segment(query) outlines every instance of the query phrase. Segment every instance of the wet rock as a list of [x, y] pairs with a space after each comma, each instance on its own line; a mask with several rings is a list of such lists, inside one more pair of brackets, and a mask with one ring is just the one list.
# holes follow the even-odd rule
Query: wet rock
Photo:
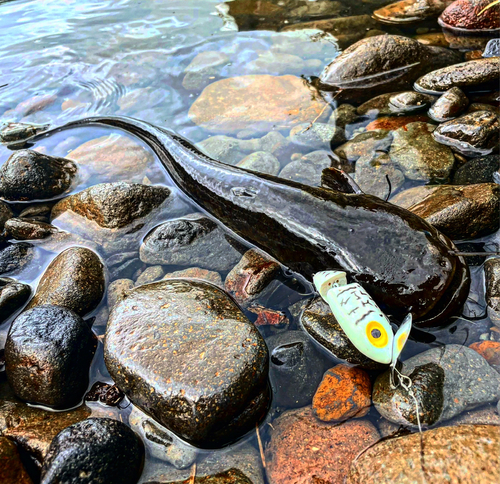
[[319, 296], [311, 300], [300, 317], [300, 323], [307, 333], [316, 341], [330, 352], [337, 358], [366, 369], [377, 369], [385, 367], [368, 358], [356, 349], [342, 329], [332, 313], [327, 303], [323, 301]]
[[373, 154], [377, 151], [385, 151], [390, 148], [392, 141], [392, 135], [389, 131], [383, 130], [378, 130], [359, 134], [351, 140], [335, 149], [334, 153], [342, 160], [345, 171], [349, 172], [353, 172], [356, 161], [361, 157]]
[[40, 467], [50, 444], [53, 438], [63, 429], [72, 424], [88, 417], [91, 413], [88, 407], [82, 406], [70, 411], [57, 412], [49, 411], [27, 405], [16, 398], [8, 384], [5, 382], [0, 384], [0, 434], [13, 440], [20, 447], [32, 456], [36, 463]]
[[139, 276], [135, 281], [135, 285], [140, 285], [156, 281], [162, 278], [166, 274], [164, 269], [160, 264], [155, 266], [151, 266], [146, 268]]
[[154, 155], [134, 139], [114, 133], [110, 135], [104, 136], [85, 142], [67, 154], [68, 158], [77, 162], [79, 167], [87, 172], [88, 176], [96, 177], [101, 182], [115, 182], [119, 181], [136, 182], [142, 181], [148, 167], [153, 166], [155, 162]]
[[70, 160], [45, 155], [28, 149], [14, 152], [0, 168], [0, 197], [10, 201], [24, 201], [50, 199], [60, 196], [69, 190], [75, 178], [77, 171], [76, 164]]
[[500, 373], [500, 342], [494, 341], [482, 341], [471, 344], [469, 347], [480, 354], [490, 365]]
[[221, 277], [218, 272], [210, 271], [196, 267], [192, 267], [187, 269], [186, 269], [165, 274], [166, 275], [162, 278], [166, 280], [178, 278], [197, 279], [205, 281], [213, 284], [223, 289], [224, 285]]
[[458, 35], [468, 33], [472, 34], [493, 32], [500, 29], [500, 7], [496, 4], [490, 6], [492, 0], [456, 0], [449, 6], [444, 11], [438, 20], [440, 25], [444, 28], [450, 30]]
[[250, 249], [243, 255], [241, 259], [228, 274], [225, 280], [225, 288], [228, 293], [232, 295], [239, 304], [248, 305], [262, 293], [276, 277], [280, 269], [279, 263], [258, 249]]
[[380, 435], [370, 422], [361, 420], [345, 422], [340, 424], [331, 424], [318, 421], [314, 416], [310, 406], [286, 412], [272, 423], [273, 428], [265, 454], [267, 463], [266, 470], [270, 484], [275, 484], [287, 482], [305, 482], [339, 483], [343, 482], [349, 470], [351, 464], [358, 454], [378, 440]]
[[500, 127], [500, 117], [491, 111], [477, 111], [446, 122], [438, 126], [432, 135], [439, 143], [450, 146], [454, 150], [467, 156], [471, 156], [486, 155], [498, 150]]
[[229, 63], [229, 59], [227, 55], [221, 52], [213, 51], [205, 51], [197, 54], [186, 68], [184, 78], [182, 82], [183, 87], [188, 90], [195, 90], [202, 89], [212, 82], [214, 77], [218, 77], [223, 66]]
[[129, 422], [131, 426], [136, 432], [142, 436], [152, 456], [163, 461], [166, 461], [177, 469], [185, 469], [191, 466], [196, 459], [198, 454], [197, 449], [185, 443], [174, 434], [150, 418], [136, 407], [132, 411], [129, 417]]
[[343, 90], [339, 98], [346, 99], [351, 99], [357, 102], [371, 98], [375, 95], [401, 90], [408, 89], [413, 81], [438, 65], [442, 67], [458, 62], [460, 56], [443, 48], [427, 46], [415, 40], [406, 37], [391, 35], [380, 35], [361, 40], [348, 48], [323, 70], [320, 79], [322, 89]]
[[279, 157], [287, 151], [290, 141], [277, 131], [272, 131], [260, 138], [244, 139], [240, 139], [222, 135], [213, 136], [197, 144], [199, 148], [213, 158], [227, 164], [234, 165], [241, 161], [248, 154], [262, 151], [270, 153], [277, 157]]
[[[500, 374], [493, 369], [484, 358], [472, 349], [459, 345], [448, 345], [428, 350], [405, 361], [401, 370], [402, 374], [409, 376], [412, 381], [412, 390], [418, 403], [421, 425], [431, 425], [445, 421], [457, 416], [465, 409], [471, 409], [492, 402], [496, 402], [500, 396]], [[413, 399], [401, 385], [394, 389], [390, 384], [390, 370], [378, 377], [374, 384], [372, 397], [376, 408], [383, 417], [392, 422], [417, 427], [416, 407]]]
[[349, 104], [341, 104], [333, 111], [328, 121], [328, 123], [336, 126], [342, 128], [357, 121], [358, 118], [357, 109], [353, 106]]
[[32, 484], [32, 481], [23, 466], [19, 452], [15, 444], [10, 439], [0, 436], [0, 481], [3, 484]]
[[103, 246], [108, 254], [116, 251], [125, 252], [129, 250], [136, 250], [138, 242], [153, 225], [162, 211], [170, 202], [170, 190], [163, 186], [152, 186], [123, 182], [98, 184], [66, 198], [57, 203], [53, 208], [50, 221], [59, 228], [81, 236]]
[[261, 54], [255, 59], [247, 64], [246, 65], [246, 72], [250, 74], [272, 74], [276, 75], [289, 74], [295, 74], [299, 75], [303, 73], [305, 69], [306, 63], [301, 57], [290, 53], [278, 52], [271, 50]]
[[449, 42], [445, 36], [442, 32], [429, 32], [431, 33], [420, 34], [415, 36], [414, 38], [425, 45], [441, 47], [449, 47]]
[[10, 316], [24, 305], [31, 295], [31, 288], [29, 285], [21, 283], [13, 279], [0, 277], [0, 324], [7, 320]]
[[491, 405], [486, 406], [464, 412], [457, 417], [446, 423], [449, 425], [495, 425], [500, 426], [500, 416]]
[[500, 64], [497, 58], [486, 58], [482, 59], [477, 59], [435, 70], [419, 78], [415, 83], [415, 88], [419, 91], [426, 92], [432, 94], [439, 94], [455, 87], [465, 90], [473, 90], [477, 91], [490, 87], [495, 88], [498, 84], [500, 77]]
[[321, 175], [323, 170], [332, 166], [333, 159], [331, 153], [324, 150], [318, 150], [303, 156], [288, 163], [281, 171], [278, 176], [281, 178], [298, 182], [311, 186], [320, 186], [321, 180]]
[[258, 151], [251, 154], [242, 159], [237, 165], [239, 167], [254, 171], [274, 175], [278, 175], [280, 168], [280, 164], [278, 160], [275, 156], [270, 153], [262, 151]]
[[57, 96], [53, 94], [46, 94], [42, 95], [37, 95], [19, 103], [15, 108], [4, 113], [4, 115], [15, 114], [20, 118], [28, 116], [44, 109], [50, 106], [56, 102]]
[[461, 114], [467, 107], [469, 103], [468, 99], [459, 87], [454, 87], [447, 91], [440, 97], [429, 111], [429, 116], [434, 120], [438, 122], [444, 122], [454, 118]]
[[17, 240], [31, 240], [44, 239], [57, 232], [58, 232], [58, 229], [50, 224], [33, 220], [29, 220], [18, 218], [11, 218], [6, 222], [4, 227], [8, 237]]
[[405, 91], [397, 93], [389, 93], [378, 96], [364, 103], [357, 108], [358, 115], [397, 115], [413, 113], [427, 110], [436, 100], [434, 96], [429, 95], [412, 91]]
[[35, 204], [29, 206], [20, 212], [19, 218], [29, 220], [33, 220], [47, 223], [50, 218], [50, 214], [54, 203], [50, 203]]
[[455, 163], [455, 158], [450, 148], [439, 143], [431, 136], [436, 126], [421, 122], [407, 124], [406, 128], [400, 128], [393, 133], [393, 142], [391, 146], [389, 154], [392, 161], [402, 169], [405, 176], [411, 180], [428, 181], [443, 181], [448, 178]]
[[401, 25], [411, 25], [429, 19], [437, 18], [441, 14], [443, 10], [451, 4], [453, 0], [401, 0], [374, 11], [373, 15], [376, 20], [383, 23]]
[[355, 181], [364, 193], [371, 194], [383, 199], [387, 198], [390, 192], [395, 192], [404, 185], [405, 178], [402, 172], [395, 166], [388, 154], [374, 154], [361, 157], [356, 161]]
[[189, 267], [194, 265], [217, 271], [226, 271], [232, 268], [240, 258], [240, 253], [231, 246], [227, 234], [212, 220], [201, 214], [190, 214], [178, 219], [165, 222], [153, 229], [145, 238], [140, 247], [140, 260], [148, 264], [165, 264]]
[[500, 226], [500, 186], [494, 183], [486, 184], [460, 186], [448, 185], [441, 185], [431, 194], [419, 203], [410, 207], [409, 210], [423, 218], [449, 237], [456, 240], [480, 237], [496, 232]]
[[422, 185], [405, 190], [397, 194], [390, 199], [391, 203], [407, 209], [410, 207], [419, 203], [437, 190], [438, 190], [439, 186]]
[[105, 405], [112, 406], [117, 406], [121, 400], [122, 401], [125, 396], [121, 390], [115, 385], [112, 385], [108, 383], [104, 383], [99, 381], [94, 383], [94, 384], [90, 390], [85, 396], [84, 400], [86, 401], [99, 402]]
[[324, 357], [314, 346], [307, 334], [301, 331], [289, 331], [269, 337], [266, 341], [270, 355], [270, 378], [274, 396], [273, 403], [278, 406], [289, 408], [301, 407], [311, 403], [312, 398], [322, 378], [323, 373], [328, 364]]
[[117, 279], [110, 283], [108, 287], [107, 295], [107, 299], [108, 307], [110, 311], [114, 308], [116, 304], [126, 298], [131, 291], [135, 285], [133, 280], [127, 279]]
[[136, 434], [122, 422], [106, 418], [90, 418], [66, 428], [55, 437], [50, 446], [41, 473], [41, 484], [55, 484], [61, 482], [77, 482], [83, 484], [88, 484], [101, 481], [110, 484], [136, 484], [141, 474], [144, 457], [144, 446]]
[[321, 420], [327, 422], [343, 421], [352, 418], [359, 418], [365, 416], [368, 412], [371, 405], [371, 382], [369, 376], [364, 370], [340, 364], [326, 371], [321, 382], [318, 387], [314, 396], [312, 406], [314, 415]]
[[457, 169], [453, 178], [453, 184], [458, 185], [464, 185], [484, 183], [492, 183], [495, 181], [494, 174], [499, 172], [500, 168], [500, 155], [489, 155], [482, 157], [474, 158], [469, 161]]
[[490, 258], [484, 264], [485, 276], [487, 309], [489, 317], [494, 325], [500, 327], [500, 258]]
[[46, 131], [49, 127], [49, 125], [39, 125], [31, 123], [8, 123], [0, 128], [0, 142], [5, 143], [11, 143], [24, 140], [44, 131]]
[[482, 56], [486, 58], [491, 57], [499, 57], [500, 55], [500, 39], [496, 38], [498, 39], [493, 39], [489, 40], [486, 46], [482, 55]]
[[0, 201], [0, 234], [2, 230], [3, 232], [5, 222], [14, 216], [11, 210], [7, 204]]
[[5, 349], [6, 372], [10, 384], [18, 397], [26, 401], [56, 408], [68, 408], [78, 403], [87, 389], [89, 368], [98, 342], [87, 323], [71, 310], [55, 306], [40, 306], [25, 312], [16, 318], [11, 327], [7, 339]]
[[254, 322], [255, 326], [270, 326], [274, 327], [281, 326], [288, 326], [290, 322], [284, 312], [277, 310], [267, 308], [263, 306], [258, 305], [254, 305], [247, 308], [248, 311], [257, 315], [257, 318]]
[[400, 481], [402, 475], [407, 482], [418, 483], [429, 482], [429, 477], [434, 482], [450, 482], [495, 484], [500, 480], [500, 435], [497, 427], [488, 425], [466, 425], [468, 426], [444, 427], [426, 431], [422, 434], [416, 433], [382, 441], [364, 452], [351, 466], [347, 484], [390, 484]]
[[328, 149], [331, 144], [338, 144], [345, 141], [345, 131], [337, 126], [327, 123], [316, 123], [318, 122], [312, 124], [308, 123], [299, 124], [292, 128], [290, 132], [290, 140], [297, 145], [320, 149]]
[[13, 244], [9, 243], [0, 243], [0, 275], [14, 275], [21, 272], [24, 269], [36, 258], [36, 248], [31, 244], [23, 242]]
[[498, 115], [500, 115], [500, 108], [496, 106], [493, 106], [489, 104], [477, 103], [471, 103], [466, 111], [467, 114], [479, 111], [490, 111]]
[[365, 128], [367, 132], [378, 130], [384, 130], [393, 131], [400, 128], [405, 128], [408, 124], [416, 122], [423, 122], [427, 123], [429, 119], [427, 115], [412, 115], [410, 116], [390, 116], [380, 117], [370, 122]]
[[[310, 122], [320, 115], [324, 107], [324, 101], [315, 97], [313, 91], [309, 89], [299, 77], [289, 75], [278, 77], [267, 75], [250, 75], [226, 79], [215, 82], [206, 87], [198, 99], [194, 102], [189, 111], [189, 116], [195, 124], [211, 132], [235, 133], [243, 129], [251, 128], [260, 132], [267, 132], [277, 125], [282, 129], [293, 126], [299, 123]], [[329, 113], [325, 109], [324, 119], [327, 119]]]
[[269, 396], [267, 383], [268, 361], [267, 350], [264, 341], [254, 326], [227, 295], [215, 286], [201, 281], [182, 279], [172, 279], [135, 287], [127, 297], [116, 305], [108, 322], [104, 351], [106, 366], [117, 385], [133, 402], [160, 423], [187, 441], [197, 446], [214, 447], [234, 440], [253, 427], [267, 411]]
[[96, 308], [104, 295], [105, 287], [105, 276], [103, 264], [99, 256], [89, 249], [81, 247], [72, 247], [65, 250], [53, 259], [41, 278], [34, 296], [28, 305], [28, 309], [38, 306], [50, 304], [67, 308], [83, 316]]

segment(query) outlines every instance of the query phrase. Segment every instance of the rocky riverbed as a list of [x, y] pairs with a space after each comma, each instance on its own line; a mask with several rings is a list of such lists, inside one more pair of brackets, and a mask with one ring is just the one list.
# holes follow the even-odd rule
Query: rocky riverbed
[[[278, 484], [439, 482], [499, 484], [500, 480], [500, 107], [499, 6], [482, 0], [316, 1], [237, 0], [201, 7], [198, 16], [180, 1], [175, 11], [158, 2], [157, 33], [149, 21], [138, 27], [133, 21], [101, 19], [116, 35], [103, 30], [100, 46], [78, 61], [75, 32], [67, 58], [53, 46], [53, 63], [28, 65], [25, 77], [46, 82], [37, 90], [24, 90], [24, 80], [13, 77], [0, 90], [0, 321], [0, 483], [4, 484], [168, 484]], [[414, 329], [396, 367], [412, 384], [393, 387], [389, 368], [370, 359], [355, 347], [311, 284], [257, 247], [250, 245], [182, 193], [146, 144], [119, 130], [100, 127], [77, 127], [25, 142], [33, 134], [91, 114], [131, 116], [181, 132], [204, 154], [223, 163], [308, 187], [367, 194], [387, 201], [422, 218], [455, 242], [470, 268], [471, 288], [462, 310], [428, 329]], [[33, 7], [22, 0], [0, 4], [0, 11], [12, 19]], [[258, 195], [233, 186], [233, 195], [258, 201]], [[167, 51], [166, 32], [172, 33], [175, 50]], [[40, 47], [27, 39], [24, 47], [38, 54]], [[10, 55], [0, 53], [7, 65], [15, 65]], [[283, 236], [270, 226], [268, 238]], [[123, 46], [123, 53], [110, 48], [113, 42]]]

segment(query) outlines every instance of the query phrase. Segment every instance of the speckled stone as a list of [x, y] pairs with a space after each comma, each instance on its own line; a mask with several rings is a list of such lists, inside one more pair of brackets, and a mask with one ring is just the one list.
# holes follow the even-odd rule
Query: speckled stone
[[500, 155], [489, 155], [482, 157], [474, 158], [458, 168], [455, 173], [453, 179], [453, 184], [458, 185], [465, 185], [483, 183], [494, 183], [494, 176], [495, 172], [500, 174]]
[[358, 115], [394, 115], [409, 114], [426, 110], [435, 102], [436, 98], [433, 96], [413, 91], [405, 91], [397, 93], [389, 93], [378, 96], [364, 103], [357, 108]]
[[12, 314], [23, 306], [29, 298], [31, 294], [31, 288], [29, 285], [21, 283], [11, 278], [0, 278], [0, 324], [9, 318]]
[[107, 297], [108, 309], [111, 311], [117, 303], [126, 298], [134, 286], [134, 282], [130, 279], [122, 278], [124, 279], [117, 279], [110, 283], [108, 287], [107, 293]]
[[196, 267], [192, 267], [187, 269], [186, 269], [165, 274], [163, 278], [164, 280], [178, 278], [197, 279], [203, 280], [211, 283], [219, 287], [223, 288], [224, 286], [222, 279], [219, 273]]
[[487, 360], [489, 364], [499, 372], [500, 372], [500, 342], [496, 341], [480, 341], [468, 346], [472, 349], [476, 351]]
[[110, 484], [137, 484], [142, 470], [144, 455], [144, 446], [136, 434], [122, 422], [107, 418], [90, 418], [67, 427], [59, 433], [53, 440], [47, 453], [41, 473], [41, 484], [53, 484], [66, 483], [93, 484], [99, 482]]
[[461, 89], [457, 87], [453, 87], [442, 95], [431, 108], [428, 113], [432, 119], [438, 122], [444, 122], [454, 118], [461, 114], [468, 107], [469, 103], [468, 99]]
[[81, 247], [71, 247], [62, 252], [52, 260], [41, 278], [34, 296], [28, 305], [27, 309], [37, 306], [50, 304], [65, 307], [83, 316], [96, 308], [100, 302], [105, 292], [105, 268], [99, 256], [89, 249]]
[[301, 325], [310, 336], [339, 359], [366, 369], [377, 369], [385, 367], [368, 358], [356, 349], [342, 329], [332, 313], [327, 303], [323, 301], [319, 296], [310, 301], [304, 310], [300, 318]]
[[500, 327], [500, 258], [497, 257], [488, 259], [484, 264], [485, 276], [486, 294], [485, 294], [487, 305], [488, 314], [493, 324]]
[[205, 447], [216, 447], [235, 439], [252, 428], [266, 412], [269, 400], [267, 379], [268, 369], [268, 357], [266, 345], [254, 325], [248, 321], [236, 304], [220, 288], [206, 282], [183, 279], [170, 279], [133, 288], [128, 297], [115, 306], [108, 323], [104, 352], [106, 366], [117, 385], [138, 406], [167, 428], [194, 445]]
[[4, 227], [9, 238], [16, 240], [28, 240], [45, 239], [59, 230], [50, 224], [34, 220], [27, 220], [19, 218], [11, 218], [6, 222]]
[[368, 449], [352, 464], [347, 481], [348, 484], [392, 484], [399, 482], [422, 484], [427, 482], [440, 483], [447, 482], [465, 484], [497, 484], [500, 480], [500, 433], [498, 427], [486, 425], [465, 425], [467, 426], [444, 427], [426, 431], [422, 434], [417, 433], [383, 441]]
[[0, 275], [8, 275], [10, 276], [18, 274], [37, 258], [37, 253], [36, 249], [31, 243], [21, 242], [13, 244], [0, 242]]
[[19, 452], [14, 442], [7, 438], [0, 436], [0, 481], [3, 484], [32, 484], [32, 481], [23, 466]]
[[156, 281], [162, 278], [165, 274], [165, 269], [160, 265], [153, 265], [155, 266], [150, 266], [145, 269], [137, 278], [134, 285], [140, 285]]

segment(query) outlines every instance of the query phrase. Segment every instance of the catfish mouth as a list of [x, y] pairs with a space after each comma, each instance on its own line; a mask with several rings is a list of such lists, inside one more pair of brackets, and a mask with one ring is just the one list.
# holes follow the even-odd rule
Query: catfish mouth
[[456, 315], [461, 311], [470, 289], [470, 277], [469, 268], [463, 257], [457, 256], [458, 260], [456, 266], [452, 279], [441, 297], [429, 311], [416, 319], [415, 326], [421, 328], [442, 327], [447, 326], [449, 317]]

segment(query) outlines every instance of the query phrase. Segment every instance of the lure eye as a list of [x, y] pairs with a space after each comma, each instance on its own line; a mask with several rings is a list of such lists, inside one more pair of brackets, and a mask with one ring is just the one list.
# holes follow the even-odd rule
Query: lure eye
[[366, 334], [368, 339], [372, 345], [378, 348], [384, 348], [388, 343], [389, 339], [386, 331], [380, 323], [376, 321], [372, 321], [367, 324], [366, 329]]

